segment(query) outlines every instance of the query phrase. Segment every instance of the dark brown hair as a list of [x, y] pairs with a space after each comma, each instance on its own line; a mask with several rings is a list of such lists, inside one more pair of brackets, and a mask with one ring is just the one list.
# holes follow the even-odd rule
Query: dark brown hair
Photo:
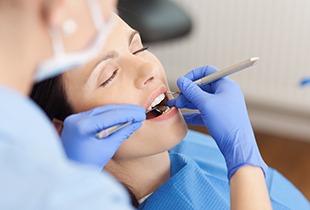
[[72, 108], [67, 99], [66, 94], [62, 80], [61, 76], [56, 76], [58, 77], [51, 78], [34, 85], [33, 89], [31, 93], [31, 98], [41, 107], [51, 120], [54, 118], [56, 118], [62, 121], [68, 116], [72, 114], [73, 114]]

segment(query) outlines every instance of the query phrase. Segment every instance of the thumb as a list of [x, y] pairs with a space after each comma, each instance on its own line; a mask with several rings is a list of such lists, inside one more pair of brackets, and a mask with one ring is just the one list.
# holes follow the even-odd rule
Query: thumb
[[182, 77], [178, 79], [177, 83], [179, 88], [184, 96], [199, 109], [200, 105], [212, 94], [210, 94], [204, 91], [192, 81], [189, 79], [185, 77]]

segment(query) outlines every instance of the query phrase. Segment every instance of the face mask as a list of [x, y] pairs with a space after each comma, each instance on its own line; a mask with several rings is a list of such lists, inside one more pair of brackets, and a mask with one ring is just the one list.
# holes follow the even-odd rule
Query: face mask
[[60, 35], [56, 30], [51, 28], [49, 32], [53, 45], [54, 57], [43, 62], [39, 64], [36, 74], [34, 78], [35, 82], [39, 82], [46, 79], [56, 76], [68, 70], [82, 65], [88, 62], [98, 56], [102, 50], [104, 45], [105, 40], [108, 34], [109, 30], [113, 24], [113, 20], [115, 16], [111, 16], [108, 22], [105, 23], [100, 4], [97, 0], [88, 0], [89, 10], [98, 35], [95, 39], [91, 41], [90, 45], [85, 49], [83, 51], [66, 53], [64, 49], [64, 45], [62, 39]]

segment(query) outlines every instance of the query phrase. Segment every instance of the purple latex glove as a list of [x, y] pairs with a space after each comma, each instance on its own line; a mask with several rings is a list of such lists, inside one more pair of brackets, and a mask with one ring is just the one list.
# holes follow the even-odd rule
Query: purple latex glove
[[245, 165], [251, 165], [261, 167], [265, 175], [266, 174], [267, 166], [263, 160], [258, 149], [250, 121], [248, 116], [243, 94], [238, 84], [229, 78], [223, 78], [202, 87], [199, 87], [192, 82], [217, 71], [215, 67], [209, 66], [197, 68], [177, 80], [177, 84], [181, 92], [181, 94], [175, 99], [169, 101], [168, 106], [175, 106], [179, 108], [198, 109], [201, 113], [188, 113], [183, 115], [187, 123], [191, 125], [202, 125], [206, 127], [216, 142], [225, 159], [228, 170], [228, 179], [241, 167]]
[[[141, 127], [142, 123], [146, 119], [145, 108], [135, 105], [105, 105], [107, 106], [98, 107], [89, 111], [84, 112], [72, 115], [66, 118], [64, 122], [64, 126], [61, 137], [61, 140], [68, 158], [79, 163], [92, 165], [97, 167], [101, 170], [105, 165], [113, 156], [123, 141], [129, 138], [131, 134]], [[97, 139], [96, 134], [106, 128], [119, 124], [125, 123], [130, 121], [134, 122], [103, 139]]]

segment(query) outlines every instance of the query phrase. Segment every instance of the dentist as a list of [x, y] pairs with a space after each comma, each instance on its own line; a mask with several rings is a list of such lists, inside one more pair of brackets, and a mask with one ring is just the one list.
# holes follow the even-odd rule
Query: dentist
[[[1, 169], [0, 178], [0, 209], [128, 209], [132, 209], [129, 199], [124, 189], [111, 176], [104, 172], [100, 173], [104, 165], [113, 155], [121, 143], [132, 133], [141, 126], [141, 121], [145, 120], [145, 111], [142, 107], [125, 105], [101, 107], [91, 111], [72, 116], [66, 120], [63, 134], [60, 142], [56, 132], [45, 115], [28, 97], [34, 83], [59, 74], [70, 68], [82, 65], [97, 56], [101, 50], [110, 27], [113, 23], [113, 16], [112, 12], [115, 8], [116, 1], [111, 0], [0, 0], [0, 7], [0, 165]], [[97, 141], [94, 134], [107, 127], [132, 120], [134, 123], [111, 136], [103, 141]], [[71, 145], [71, 141], [78, 142]]]

